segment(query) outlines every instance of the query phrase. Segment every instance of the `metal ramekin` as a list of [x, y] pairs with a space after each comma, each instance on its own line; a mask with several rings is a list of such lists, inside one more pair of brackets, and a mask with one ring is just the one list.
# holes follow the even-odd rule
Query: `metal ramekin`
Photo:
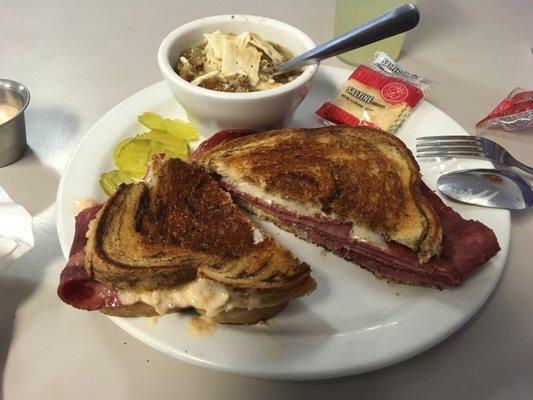
[[18, 160], [24, 153], [27, 147], [24, 111], [28, 105], [30, 100], [30, 94], [28, 89], [23, 85], [17, 82], [5, 79], [0, 79], [0, 104], [5, 104], [17, 108], [18, 112], [10, 119], [4, 123], [0, 125], [0, 167], [6, 166]]

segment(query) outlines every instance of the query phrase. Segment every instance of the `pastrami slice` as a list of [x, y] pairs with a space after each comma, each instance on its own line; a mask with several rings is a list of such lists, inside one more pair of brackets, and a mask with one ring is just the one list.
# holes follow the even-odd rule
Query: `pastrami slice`
[[85, 209], [76, 216], [75, 231], [74, 238], [69, 255], [69, 259], [60, 276], [60, 282], [57, 291], [58, 296], [66, 303], [76, 308], [91, 311], [100, 309], [104, 307], [110, 307], [120, 305], [116, 292], [104, 284], [96, 280], [88, 275], [84, 267], [85, 251], [84, 249], [87, 242], [86, 233], [90, 223], [95, 217], [102, 205], [96, 205]]
[[283, 229], [288, 229], [293, 232], [372, 272], [379, 277], [403, 283], [443, 287], [457, 286], [471, 273], [483, 265], [501, 249], [493, 231], [478, 221], [464, 219], [456, 212], [444, 204], [440, 198], [422, 182], [421, 192], [435, 210], [442, 223], [443, 233], [443, 248], [440, 255], [423, 264], [419, 262], [416, 252], [396, 242], [388, 241], [386, 250], [363, 241], [350, 239], [350, 225], [337, 220], [328, 220], [299, 215], [278, 205], [267, 203], [246, 193], [240, 192], [236, 187], [226, 184], [225, 188], [244, 203], [273, 217], [274, 221]]

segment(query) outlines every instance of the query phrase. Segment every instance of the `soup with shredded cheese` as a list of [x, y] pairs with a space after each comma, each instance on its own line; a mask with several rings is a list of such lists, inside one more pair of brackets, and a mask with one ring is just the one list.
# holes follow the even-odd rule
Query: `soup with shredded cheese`
[[226, 92], [251, 92], [274, 88], [291, 81], [301, 74], [302, 70], [295, 70], [279, 76], [273, 76], [272, 72], [274, 67], [293, 57], [292, 53], [277, 44], [265, 40], [253, 32], [245, 32], [238, 34], [215, 31], [204, 35], [204, 39], [201, 43], [183, 51], [174, 69], [182, 78], [195, 85], [209, 89]]

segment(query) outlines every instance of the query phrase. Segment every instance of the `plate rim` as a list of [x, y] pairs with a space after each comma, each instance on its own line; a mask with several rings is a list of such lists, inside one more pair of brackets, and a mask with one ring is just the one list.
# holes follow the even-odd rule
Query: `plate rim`
[[[249, 370], [236, 365], [216, 363], [178, 350], [170, 351], [157, 341], [152, 340], [143, 332], [129, 324], [126, 318], [107, 316], [111, 321], [126, 332], [147, 345], [169, 356], [194, 365], [211, 369], [216, 371], [257, 378], [283, 380], [304, 380], [327, 379], [338, 377], [343, 377], [372, 371], [396, 364], [419, 354], [442, 342], [462, 328], [482, 307], [492, 295], [506, 267], [510, 247], [511, 229], [511, 216], [509, 210], [500, 210], [505, 212], [502, 216], [505, 220], [505, 232], [502, 232], [506, 246], [501, 248], [499, 255], [502, 260], [502, 264], [485, 295], [470, 312], [462, 316], [461, 321], [451, 329], [442, 332], [420, 346], [397, 352], [391, 357], [386, 357], [378, 360], [373, 363], [334, 369], [330, 368], [326, 371], [293, 371], [289, 374], [285, 371], [277, 371], [270, 369], [258, 370]], [[65, 241], [64, 221], [63, 216], [65, 205], [62, 200], [66, 182], [66, 176], [76, 156], [88, 138], [119, 108], [130, 101], [133, 96], [142, 96], [144, 92], [149, 92], [165, 86], [165, 81], [159, 81], [132, 94], [111, 108], [84, 134], [76, 145], [62, 171], [56, 198], [57, 209], [56, 222], [56, 227], [63, 256], [68, 260], [69, 246]], [[322, 65], [317, 74], [324, 70], [347, 74], [350, 70], [341, 68]], [[424, 100], [431, 106], [459, 125], [455, 120], [442, 110], [428, 101]], [[461, 125], [462, 132], [467, 132]]]

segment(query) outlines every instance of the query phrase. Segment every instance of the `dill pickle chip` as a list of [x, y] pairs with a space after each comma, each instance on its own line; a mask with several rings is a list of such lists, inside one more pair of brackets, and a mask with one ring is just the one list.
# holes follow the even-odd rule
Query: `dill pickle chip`
[[[164, 153], [167, 158], [179, 158], [183, 160], [187, 160], [189, 153], [188, 145], [186, 140], [194, 139], [198, 138], [198, 134], [191, 124], [183, 121], [164, 118], [157, 114], [152, 112], [146, 112], [138, 116], [139, 122], [151, 130], [140, 134], [132, 138], [128, 138], [121, 141], [116, 145], [113, 153], [114, 161], [118, 171], [132, 178], [141, 179], [146, 175], [147, 164], [151, 161], [153, 155]], [[102, 178], [100, 182], [102, 187], [106, 193], [114, 190], [113, 182], [110, 179], [119, 175], [109, 175], [109, 178]]]
[[132, 140], [134, 139], [130, 137], [131, 138], [127, 138], [119, 142], [115, 147], [113, 155], [115, 163], [116, 164], [117, 157], [120, 152], [121, 152], [122, 148]]
[[141, 139], [136, 138], [131, 140], [122, 147], [115, 158], [115, 163], [118, 169], [133, 178], [142, 179], [146, 172], [146, 165], [149, 160], [149, 156], [153, 146], [151, 140]]
[[161, 117], [159, 114], [151, 112], [144, 112], [144, 113], [138, 116], [138, 119], [141, 124], [151, 129], [160, 130], [164, 130], [164, 124], [165, 118]]
[[145, 112], [137, 117], [139, 122], [150, 129], [168, 133], [178, 138], [189, 140], [198, 139], [198, 134], [195, 128], [190, 123], [176, 119], [171, 119], [165, 118], [154, 112]]
[[168, 133], [173, 135], [178, 138], [189, 140], [193, 140], [198, 138], [198, 133], [194, 127], [189, 123], [177, 119], [171, 120], [173, 119], [165, 119], [164, 124], [164, 130]]
[[110, 181], [105, 178], [105, 175], [108, 173], [102, 173], [99, 182], [100, 186], [102, 189], [107, 195], [111, 195], [114, 191], [116, 187], [114, 186], [113, 182]]
[[131, 178], [123, 172], [118, 170], [114, 170], [112, 171], [106, 172], [101, 175], [99, 183], [104, 192], [108, 195], [112, 194], [120, 184], [125, 183], [130, 183], [134, 181]]
[[171, 157], [170, 152], [167, 147], [163, 144], [159, 142], [151, 140], [150, 143], [150, 148], [148, 156], [147, 162], [151, 161], [152, 156], [155, 155], [159, 154], [164, 153], [168, 156], [166, 157]]
[[188, 147], [186, 141], [183, 139], [178, 138], [166, 132], [154, 130], [140, 134], [139, 138], [152, 140], [158, 142], [162, 144], [167, 148], [170, 153], [188, 153]]

